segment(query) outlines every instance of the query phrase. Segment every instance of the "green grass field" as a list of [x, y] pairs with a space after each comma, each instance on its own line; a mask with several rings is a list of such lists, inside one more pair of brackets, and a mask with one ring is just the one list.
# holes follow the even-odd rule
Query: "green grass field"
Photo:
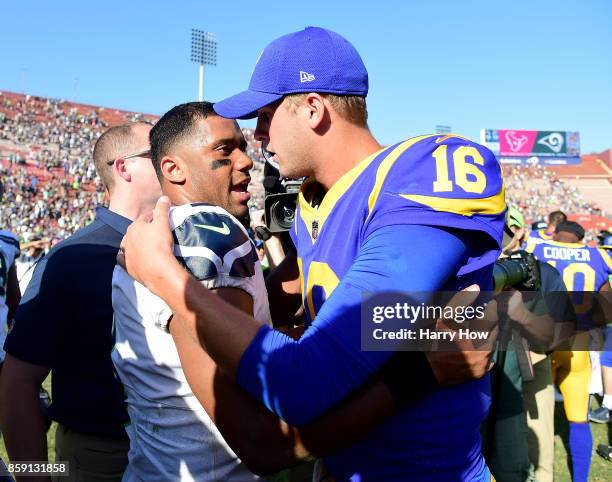
[[[566, 448], [568, 439], [568, 425], [564, 415], [562, 404], [557, 403], [555, 409], [555, 482], [571, 482], [571, 478]], [[592, 462], [590, 476], [590, 481], [597, 482], [608, 482], [612, 481], [612, 463], [605, 460], [599, 456], [593, 450]], [[591, 428], [593, 435], [593, 444], [594, 450], [599, 443], [612, 444], [612, 424], [595, 424], [591, 423]], [[48, 451], [49, 460], [54, 462], [55, 456], [55, 435], [56, 425], [54, 422], [47, 435]], [[8, 458], [3, 439], [0, 445], [0, 455], [5, 462]], [[50, 393], [50, 376], [43, 385]]]

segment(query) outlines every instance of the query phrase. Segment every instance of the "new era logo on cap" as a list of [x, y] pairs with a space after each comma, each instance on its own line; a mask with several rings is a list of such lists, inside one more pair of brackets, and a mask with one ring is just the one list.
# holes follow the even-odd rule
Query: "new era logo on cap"
[[300, 71], [300, 81], [301, 83], [308, 82], [315, 80], [315, 76], [312, 74], [302, 71]]

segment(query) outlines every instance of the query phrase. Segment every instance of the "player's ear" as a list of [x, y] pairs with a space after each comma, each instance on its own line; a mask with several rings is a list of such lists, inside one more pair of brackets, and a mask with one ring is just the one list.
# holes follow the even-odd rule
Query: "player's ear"
[[186, 173], [184, 165], [184, 161], [178, 156], [164, 156], [160, 162], [160, 166], [163, 177], [167, 180], [172, 183], [181, 183], [185, 182], [186, 178]]
[[128, 182], [131, 182], [131, 174], [128, 168], [128, 164], [123, 158], [119, 158], [115, 160], [115, 161], [112, 167], [115, 173]]
[[319, 129], [324, 122], [328, 114], [327, 112], [327, 107], [322, 96], [317, 93], [309, 93], [304, 100], [310, 128], [314, 130]]

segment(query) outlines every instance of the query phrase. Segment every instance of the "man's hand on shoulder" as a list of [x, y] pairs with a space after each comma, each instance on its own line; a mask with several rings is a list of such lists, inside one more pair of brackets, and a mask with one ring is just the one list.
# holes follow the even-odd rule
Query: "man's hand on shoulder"
[[117, 259], [118, 264], [125, 268], [134, 279], [144, 285], [156, 294], [160, 295], [160, 290], [178, 273], [184, 272], [173, 253], [173, 241], [170, 229], [168, 216], [170, 207], [170, 201], [166, 196], [162, 196], [158, 201], [153, 212], [140, 216], [129, 227], [121, 243]]
[[[495, 300], [487, 303], [484, 317], [477, 326], [470, 324], [470, 328], [489, 333], [485, 343], [480, 342], [477, 347], [474, 341], [460, 336], [455, 336], [449, 347], [448, 343], [442, 350], [427, 351], [426, 355], [434, 374], [440, 385], [449, 385], [461, 383], [484, 376], [492, 366], [491, 360], [495, 350], [498, 332], [497, 323], [497, 306]], [[472, 285], [455, 295], [446, 306], [468, 306], [475, 301], [480, 292], [478, 285]], [[457, 331], [461, 328], [461, 324], [439, 319], [436, 324], [436, 331]]]

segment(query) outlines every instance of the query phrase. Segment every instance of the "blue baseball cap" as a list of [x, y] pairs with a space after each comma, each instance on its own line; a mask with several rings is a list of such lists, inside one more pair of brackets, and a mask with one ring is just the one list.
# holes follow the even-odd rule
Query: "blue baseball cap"
[[256, 64], [247, 90], [214, 104], [214, 110], [222, 117], [236, 119], [249, 119], [257, 116], [257, 110], [278, 100], [288, 94], [314, 92], [342, 95], [366, 96], [368, 92], [368, 74], [361, 58], [354, 46], [343, 37], [332, 31], [318, 27], [307, 27], [303, 30], [285, 35], [275, 40], [265, 47]]

